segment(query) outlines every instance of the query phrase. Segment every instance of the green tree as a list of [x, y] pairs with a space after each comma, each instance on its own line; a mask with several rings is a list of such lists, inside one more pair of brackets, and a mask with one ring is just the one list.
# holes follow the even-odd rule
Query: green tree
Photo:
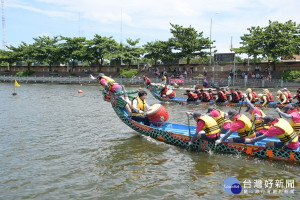
[[190, 59], [194, 57], [195, 53], [198, 55], [203, 57], [203, 56], [207, 55], [207, 52], [202, 51], [205, 49], [209, 49], [211, 44], [215, 41], [210, 42], [209, 38], [204, 38], [203, 36], [203, 32], [198, 33], [195, 29], [190, 26], [187, 28], [178, 25], [170, 24], [172, 26], [171, 30], [170, 30], [173, 35], [173, 37], [169, 39], [169, 41], [174, 51], [175, 56], [179, 59], [184, 57], [187, 58], [187, 64], [191, 63], [190, 62]]
[[144, 53], [144, 50], [140, 47], [136, 46], [139, 42], [140, 39], [134, 40], [133, 40], [129, 38], [125, 40], [127, 41], [127, 45], [124, 45], [124, 48], [122, 48], [123, 50], [124, 62], [128, 63], [129, 66], [131, 66], [132, 61], [138, 61], [143, 53]]
[[263, 28], [259, 27], [254, 27], [248, 28], [249, 34], [245, 34], [241, 37], [241, 41], [242, 47], [233, 49], [236, 53], [246, 53], [249, 57], [252, 56], [256, 59], [260, 56], [262, 58], [268, 60], [268, 62], [273, 62], [274, 68], [276, 62], [283, 58], [292, 58], [294, 54], [299, 54], [299, 46], [300, 41], [299, 36], [300, 31], [300, 26], [290, 20], [284, 23], [275, 22], [269, 21], [269, 25]]
[[162, 41], [156, 41], [152, 42], [149, 42], [144, 45], [145, 53], [146, 53], [145, 58], [152, 59], [154, 62], [154, 64], [156, 67], [158, 59], [159, 60], [163, 60], [163, 58], [165, 43]]
[[88, 51], [88, 59], [89, 61], [98, 63], [99, 67], [99, 71], [101, 71], [101, 68], [103, 65], [105, 57], [107, 59], [111, 59], [116, 53], [118, 49], [118, 43], [111, 37], [103, 37], [97, 34], [96, 34], [92, 40], [88, 40], [87, 42], [88, 46], [87, 53]]
[[65, 62], [72, 62], [72, 72], [74, 69], [75, 61], [83, 61], [88, 60], [87, 51], [86, 37], [76, 37], [72, 38], [70, 37], [66, 37], [60, 36], [60, 41], [61, 39], [62, 43], [59, 43], [59, 47], [60, 47], [62, 51], [61, 52], [62, 60]]
[[24, 42], [20, 42], [22, 43], [17, 47], [11, 46], [7, 47], [14, 52], [17, 59], [17, 61], [22, 61], [27, 63], [27, 67], [29, 71], [32, 64], [35, 60], [36, 49], [35, 45], [31, 44], [28, 44]]
[[0, 63], [4, 64], [8, 64], [8, 69], [10, 72], [12, 65], [20, 60], [18, 56], [14, 51], [10, 51], [0, 50]]
[[47, 63], [49, 66], [49, 71], [52, 71], [52, 68], [53, 64], [60, 64], [61, 60], [62, 62], [61, 55], [61, 47], [60, 49], [58, 43], [60, 40], [59, 41], [59, 37], [56, 36], [52, 38], [51, 38], [48, 36], [42, 36], [44, 37], [33, 38], [34, 42], [35, 40], [34, 46], [36, 47], [35, 60], [42, 64], [43, 63]]

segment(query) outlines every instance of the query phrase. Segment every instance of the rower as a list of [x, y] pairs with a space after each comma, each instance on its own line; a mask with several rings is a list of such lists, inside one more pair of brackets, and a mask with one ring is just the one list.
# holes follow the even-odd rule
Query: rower
[[168, 90], [167, 85], [166, 85], [161, 89], [160, 94], [161, 97], [166, 97], [166, 94]]
[[227, 101], [226, 95], [222, 92], [220, 88], [216, 88], [217, 92], [218, 100], [217, 98], [216, 102], [223, 102]]
[[268, 89], [264, 89], [263, 93], [264, 91], [264, 95], [265, 94], [268, 96], [269, 102], [274, 102], [273, 94], [271, 92], [270, 93]]
[[295, 95], [293, 99], [297, 98], [296, 99], [298, 100], [297, 104], [300, 104], [300, 90], [297, 90], [297, 94]]
[[194, 93], [196, 93], [199, 100], [203, 99], [202, 98], [202, 94], [203, 95], [200, 89], [198, 88], [197, 88]]
[[211, 100], [216, 100], [216, 95], [212, 89], [209, 89], [208, 92], [210, 96]]
[[257, 133], [257, 135], [261, 135], [268, 131], [269, 127], [265, 126], [261, 126], [262, 121], [263, 121], [261, 117], [262, 117], [266, 116], [264, 112], [260, 109], [256, 107], [251, 103], [250, 103], [249, 99], [245, 96], [244, 98], [246, 102], [247, 107], [248, 108], [244, 111], [249, 113], [250, 115], [251, 113], [251, 122], [253, 122], [254, 120], [255, 129]]
[[[200, 91], [202, 94], [202, 96], [201, 101], [204, 102], [210, 102], [211, 99], [209, 93], [208, 92], [203, 90], [202, 88]], [[198, 96], [199, 98], [199, 95]], [[199, 99], [200, 101], [200, 98]]]
[[193, 101], [197, 101], [198, 99], [197, 93], [196, 95], [195, 93], [190, 91], [191, 90], [187, 90], [185, 91], [187, 92], [182, 95], [187, 95], [188, 96], [187, 101], [188, 102]]
[[288, 88], [283, 88], [282, 91], [286, 96], [287, 98], [287, 102], [291, 103], [292, 101], [292, 95], [290, 91], [288, 90], [286, 89]]
[[239, 100], [242, 100], [243, 99], [243, 95], [242, 91], [240, 91], [237, 87], [235, 90], [238, 94], [239, 96]]
[[221, 130], [221, 134], [224, 134], [230, 129], [231, 125], [231, 121], [227, 118], [226, 117], [227, 113], [225, 113], [222, 111], [213, 107], [214, 106], [210, 106], [209, 108], [208, 106], [208, 112], [207, 110], [208, 115], [212, 117], [217, 123], [219, 127]]
[[293, 128], [296, 133], [298, 133], [300, 130], [300, 114], [298, 110], [293, 104], [288, 104], [290, 105], [286, 105], [283, 109], [284, 112], [281, 112], [279, 108], [276, 108], [276, 112], [278, 112], [283, 117], [287, 119], [290, 119], [289, 123]]
[[287, 104], [288, 103], [287, 98], [287, 97], [282, 91], [278, 90], [277, 92], [277, 96], [276, 96], [280, 103], [281, 104]]
[[123, 85], [121, 85], [116, 82], [111, 78], [107, 76], [106, 76], [102, 73], [100, 73], [96, 78], [91, 75], [90, 76], [93, 80], [97, 79], [99, 80], [99, 84], [104, 88], [105, 88], [106, 92], [119, 93], [123, 92], [123, 96], [119, 95], [118, 98], [120, 97], [126, 101], [127, 103], [125, 107], [128, 113], [131, 113], [131, 103], [129, 99], [125, 89]]
[[239, 114], [236, 110], [231, 109], [228, 113], [228, 118], [233, 122], [231, 126], [230, 130], [228, 130], [224, 137], [220, 139], [215, 142], [216, 145], [227, 139], [234, 131], [238, 132], [239, 138], [230, 138], [229, 137], [228, 142], [243, 143], [244, 143], [246, 138], [255, 138], [256, 136], [254, 131], [253, 130], [252, 124], [249, 118], [243, 114]]
[[163, 73], [162, 78], [162, 84], [166, 85], [167, 81], [167, 78]]
[[240, 97], [237, 91], [236, 91], [232, 88], [230, 89], [231, 93], [231, 102], [234, 103], [239, 103]]
[[258, 94], [258, 98], [261, 100], [262, 106], [262, 107], [269, 103], [270, 101], [268, 95], [264, 94]]
[[143, 77], [145, 85], [149, 86], [151, 84], [151, 80], [145, 75], [143, 75]]
[[257, 99], [258, 98], [257, 93], [256, 93], [250, 88], [249, 88], [245, 91], [247, 91], [247, 96], [251, 103], [255, 103]]
[[231, 96], [228, 91], [227, 88], [223, 88], [221, 89], [222, 91], [225, 95], [227, 100], [229, 101], [230, 96]]
[[132, 101], [132, 108], [131, 119], [137, 121], [142, 121], [145, 125], [149, 126], [150, 124], [148, 117], [144, 115], [147, 110], [149, 110], [150, 106], [146, 103], [146, 100], [147, 92], [143, 90], [142, 90], [138, 93], [138, 97], [134, 97]]
[[262, 140], [268, 137], [272, 137], [275, 136], [281, 141], [279, 142], [267, 142], [265, 146], [266, 147], [270, 147], [281, 148], [286, 145], [288, 145], [284, 148], [294, 150], [298, 148], [299, 144], [297, 134], [293, 129], [292, 127], [285, 119], [281, 118], [275, 118], [272, 116], [266, 116], [262, 118], [264, 120], [262, 124], [263, 125], [265, 124], [270, 127], [268, 131], [263, 135], [253, 139], [246, 139], [245, 142], [247, 143], [251, 143], [256, 142], [260, 140]]
[[189, 145], [192, 145], [195, 140], [197, 140], [197, 139], [199, 132], [203, 130], [204, 132], [205, 133], [200, 133], [200, 138], [204, 140], [213, 141], [214, 141], [219, 138], [220, 134], [220, 129], [218, 126], [217, 122], [211, 117], [207, 115], [203, 115], [199, 112], [197, 112], [191, 113], [187, 112], [188, 117], [192, 116], [197, 123], [197, 126], [196, 131], [193, 137], [189, 143]]

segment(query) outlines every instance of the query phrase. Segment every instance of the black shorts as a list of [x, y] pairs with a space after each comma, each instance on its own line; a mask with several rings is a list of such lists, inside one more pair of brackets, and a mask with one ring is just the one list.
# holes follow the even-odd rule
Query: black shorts
[[204, 133], [203, 135], [202, 133], [200, 138], [204, 140], [210, 141], [214, 141], [218, 139], [219, 139], [219, 135], [216, 137], [211, 137], [213, 138], [207, 137]]
[[223, 134], [227, 133], [230, 129], [221, 129], [221, 134]]
[[[274, 142], [274, 147], [277, 149], [281, 149], [285, 144], [286, 143], [280, 142]], [[294, 150], [296, 149], [291, 149], [286, 146], [284, 149], [285, 150]]]
[[133, 115], [132, 114], [131, 119], [138, 122], [143, 122], [144, 124], [145, 125], [150, 126], [150, 123], [148, 117], [147, 117], [140, 115]]
[[[245, 141], [245, 139], [240, 137], [238, 138], [233, 138], [233, 142], [236, 143], [244, 143]], [[248, 144], [254, 144], [254, 142], [250, 143]]]

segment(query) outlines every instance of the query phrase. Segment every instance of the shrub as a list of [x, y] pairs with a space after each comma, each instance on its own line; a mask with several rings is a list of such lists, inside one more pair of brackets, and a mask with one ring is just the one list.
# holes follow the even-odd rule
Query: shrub
[[282, 78], [285, 80], [293, 80], [298, 79], [296, 80], [300, 79], [300, 70], [286, 70], [288, 71], [284, 71], [281, 75], [281, 79]]
[[138, 69], [122, 69], [119, 75], [119, 77], [121, 77], [125, 76], [127, 78], [131, 78], [138, 73]]
[[17, 76], [21, 77], [28, 76], [29, 76], [35, 72], [31, 70], [25, 70], [23, 71], [18, 72], [14, 75]]

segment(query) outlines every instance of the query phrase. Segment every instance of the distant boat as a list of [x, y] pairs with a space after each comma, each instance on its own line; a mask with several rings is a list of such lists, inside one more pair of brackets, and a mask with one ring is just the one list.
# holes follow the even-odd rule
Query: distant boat
[[[211, 100], [208, 102], [202, 102], [198, 100], [197, 101], [187, 102], [187, 98], [176, 97], [172, 99], [171, 99], [167, 97], [161, 97], [160, 93], [159, 95], [159, 90], [157, 86], [152, 86], [151, 84], [148, 88], [153, 96], [158, 100], [164, 102], [173, 102], [184, 105], [192, 104], [201, 105], [214, 105], [218, 106], [237, 107], [246, 107], [246, 101], [239, 101], [239, 103], [223, 102], [217, 102], [213, 100]], [[264, 106], [266, 107], [264, 108], [281, 108], [286, 106], [288, 104], [281, 104], [278, 102], [270, 102]], [[257, 107], [262, 107], [263, 104], [259, 102], [256, 102], [252, 104], [256, 105], [254, 106]], [[295, 103], [287, 103], [290, 104], [295, 104]], [[296, 105], [298, 105], [298, 103], [296, 103]]]
[[20, 87], [20, 86], [15, 78], [14, 86], [15, 84], [14, 91], [12, 94], [13, 95], [17, 95], [16, 91], [16, 87]]

